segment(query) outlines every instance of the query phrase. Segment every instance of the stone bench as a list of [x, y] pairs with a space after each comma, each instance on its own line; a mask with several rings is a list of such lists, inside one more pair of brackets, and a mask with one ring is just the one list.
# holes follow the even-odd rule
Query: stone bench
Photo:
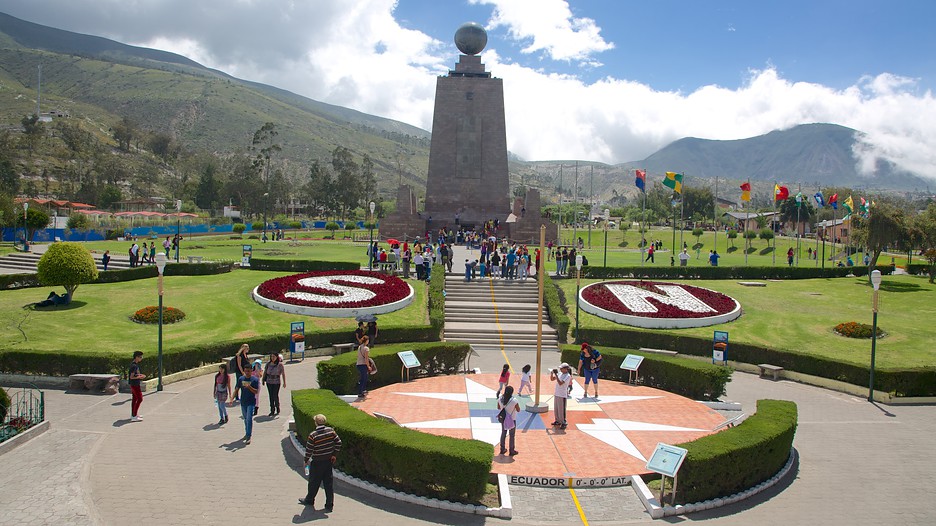
[[202, 263], [203, 259], [203, 256], [187, 256], [188, 260], [188, 263]]
[[69, 389], [74, 390], [87, 390], [93, 392], [100, 392], [106, 394], [117, 394], [119, 386], [119, 376], [115, 374], [74, 374], [69, 376]]
[[760, 371], [759, 376], [763, 378], [768, 372], [771, 373], [773, 380], [776, 381], [779, 379], [779, 374], [785, 369], [782, 367], [769, 364], [759, 364], [758, 366]]
[[669, 356], [674, 356], [678, 354], [678, 351], [664, 350], [660, 349], [646, 348], [639, 348], [637, 352], [648, 353], [659, 354]]
[[333, 349], [334, 349], [336, 354], [341, 354], [344, 352], [348, 352], [355, 348], [358, 345], [355, 343], [337, 343], [332, 345]]

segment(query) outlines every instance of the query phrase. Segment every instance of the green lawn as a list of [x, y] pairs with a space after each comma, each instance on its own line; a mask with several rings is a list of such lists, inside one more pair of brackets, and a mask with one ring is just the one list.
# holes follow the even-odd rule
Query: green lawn
[[[728, 330], [732, 341], [749, 343], [782, 350], [793, 350], [831, 357], [844, 362], [867, 364], [870, 359], [870, 340], [849, 339], [836, 335], [832, 329], [838, 323], [852, 321], [870, 324], [872, 290], [866, 278], [836, 278], [803, 280], [769, 281], [767, 287], [745, 287], [732, 280], [692, 280], [691, 284], [719, 291], [733, 297], [742, 304], [743, 315], [733, 322], [702, 328], [675, 330], [671, 332], [711, 338], [714, 330]], [[936, 349], [932, 343], [936, 337], [936, 326], [929, 325], [936, 315], [936, 288], [923, 277], [901, 275], [884, 277], [880, 294], [879, 325], [888, 335], [878, 340], [876, 363], [883, 367], [936, 366]], [[581, 328], [614, 328], [620, 325], [580, 311]], [[573, 278], [558, 281], [569, 301], [569, 313], [574, 327], [576, 282]], [[582, 286], [597, 281], [582, 279]]]
[[[23, 306], [45, 298], [53, 288], [45, 287], [0, 292], [0, 349], [28, 348], [42, 350], [72, 349], [97, 352], [104, 350], [126, 353], [136, 349], [156, 350], [157, 326], [136, 324], [127, 318], [141, 307], [157, 304], [157, 280], [153, 278], [122, 283], [85, 285], [78, 287], [71, 306], [54, 310], [23, 310]], [[228, 341], [260, 335], [280, 334], [287, 335], [291, 321], [306, 321], [306, 333], [346, 327], [350, 338], [356, 324], [352, 319], [302, 317], [267, 309], [254, 302], [251, 297], [251, 290], [263, 281], [290, 273], [238, 270], [231, 273], [208, 276], [171, 276], [165, 278], [164, 305], [182, 309], [187, 317], [180, 323], [164, 326], [164, 344], [167, 348], [217, 341]], [[399, 311], [380, 316], [380, 328], [428, 324], [427, 291], [423, 282], [410, 281], [417, 291], [413, 304]], [[16, 325], [28, 314], [22, 327], [28, 338], [26, 342]]]
[[[342, 240], [340, 231], [337, 240], [321, 239], [328, 232], [320, 231], [312, 232], [301, 232], [301, 236], [309, 236], [313, 239], [302, 238], [296, 242], [285, 240], [264, 243], [255, 239], [232, 239], [228, 236], [201, 236], [183, 240], [181, 255], [182, 262], [188, 256], [201, 256], [207, 260], [220, 261], [240, 261], [243, 245], [251, 245], [253, 257], [268, 259], [307, 259], [327, 261], [356, 261], [366, 264], [367, 260], [366, 252], [367, 242], [355, 243], [349, 240]], [[110, 250], [112, 254], [126, 255], [132, 243], [125, 241], [95, 241], [81, 243], [90, 250], [99, 253]], [[156, 240], [160, 251], [162, 240]], [[153, 241], [140, 239], [138, 243]]]
[[[719, 232], [716, 239], [715, 232], [706, 231], [699, 239], [691, 235], [691, 231], [683, 231], [681, 240], [680, 231], [676, 230], [676, 246], [681, 247], [684, 242], [688, 247], [690, 256], [689, 266], [708, 265], [709, 250], [716, 248], [720, 256], [719, 266], [787, 266], [786, 252], [790, 248], [797, 250], [795, 238], [781, 236], [776, 239], [776, 262], [773, 255], [773, 242], [754, 238], [745, 263], [744, 240], [739, 237], [730, 241], [724, 232]], [[638, 247], [640, 233], [632, 229], [625, 232], [611, 229], [608, 233], [607, 265], [612, 267], [641, 265], [641, 252]], [[591, 266], [603, 266], [605, 245], [604, 230], [592, 229], [590, 243], [587, 229], [574, 232], [565, 227], [561, 234], [564, 243], [569, 243], [580, 236], [584, 243], [586, 256]], [[665, 249], [656, 253], [654, 264], [646, 261], [645, 265], [669, 266], [673, 236], [672, 228], [652, 227], [645, 237], [650, 240], [662, 240]], [[822, 267], [822, 259], [808, 260], [808, 248], [817, 249], [815, 240], [802, 239], [800, 243], [798, 267]], [[825, 257], [844, 252], [844, 245], [825, 244]], [[905, 255], [895, 255], [898, 266], [906, 262]], [[863, 253], [853, 256], [854, 263], [860, 266]], [[882, 256], [880, 264], [890, 263], [890, 255]], [[825, 267], [834, 266], [838, 262], [826, 260]], [[822, 243], [817, 247], [822, 255]]]

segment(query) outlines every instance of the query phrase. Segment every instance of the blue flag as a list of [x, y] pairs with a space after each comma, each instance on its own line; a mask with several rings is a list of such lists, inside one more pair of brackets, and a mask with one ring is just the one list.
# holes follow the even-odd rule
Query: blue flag
[[826, 205], [825, 204], [824, 198], [820, 190], [814, 196], [814, 198], [818, 206], [818, 207], [822, 208]]
[[635, 169], [635, 185], [642, 191], [640, 192], [645, 192], [645, 188], [646, 170]]

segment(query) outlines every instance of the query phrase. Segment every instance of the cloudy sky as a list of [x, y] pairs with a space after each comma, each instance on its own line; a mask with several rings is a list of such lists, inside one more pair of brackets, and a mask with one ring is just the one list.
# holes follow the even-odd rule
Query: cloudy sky
[[453, 44], [454, 31], [462, 22], [475, 21], [488, 28], [489, 42], [481, 57], [488, 70], [505, 82], [509, 150], [529, 160], [582, 159], [615, 163], [642, 159], [673, 140], [688, 136], [715, 139], [739, 139], [809, 122], [831, 122], [866, 132], [859, 158], [870, 167], [877, 156], [889, 159], [907, 169], [936, 180], [936, 40], [930, 26], [936, 18], [936, 2], [929, 0], [795, 0], [758, 2], [738, 0], [281, 0], [0, 0], [0, 11], [38, 23], [178, 53], [241, 78], [271, 84], [316, 99], [431, 129], [435, 78], [453, 68], [458, 53]]

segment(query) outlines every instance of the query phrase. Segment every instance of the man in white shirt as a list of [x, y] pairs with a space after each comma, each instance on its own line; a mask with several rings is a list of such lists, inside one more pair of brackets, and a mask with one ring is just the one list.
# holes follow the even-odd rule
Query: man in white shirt
[[566, 363], [562, 363], [557, 369], [553, 369], [550, 374], [550, 380], [556, 382], [554, 397], [554, 410], [555, 420], [552, 425], [557, 426], [561, 429], [566, 429], [567, 425], [566, 416], [566, 408], [571, 382], [571, 367]]
[[687, 266], [688, 261], [690, 258], [689, 254], [687, 252], [687, 248], [683, 248], [682, 252], [679, 254], [680, 266], [683, 267]]

